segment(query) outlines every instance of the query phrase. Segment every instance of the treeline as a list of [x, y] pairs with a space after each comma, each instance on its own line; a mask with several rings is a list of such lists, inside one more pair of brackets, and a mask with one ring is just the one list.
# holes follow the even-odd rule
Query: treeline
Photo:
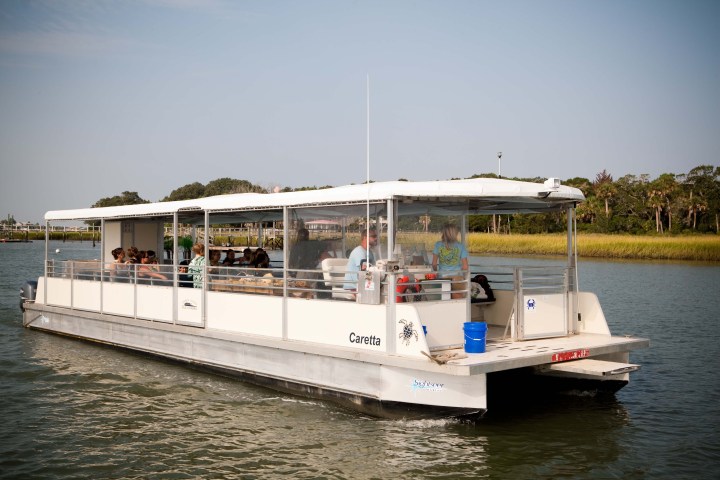
[[702, 165], [694, 168], [685, 174], [663, 174], [651, 181], [647, 175], [636, 176], [627, 175], [615, 181], [604, 171], [598, 174], [590, 185], [577, 185], [586, 195], [587, 201], [580, 205], [577, 212], [579, 218], [590, 230], [603, 233], [624, 232], [634, 233], [653, 232], [657, 233], [710, 232], [718, 233], [720, 226], [720, 168], [708, 165]]
[[[576, 209], [578, 228], [581, 232], [647, 234], [716, 233], [720, 232], [720, 167], [702, 165], [682, 174], [665, 173], [654, 179], [646, 175], [626, 175], [616, 180], [605, 170], [597, 174], [593, 180], [577, 177], [565, 180], [562, 184], [579, 188], [587, 198]], [[519, 233], [551, 233], [565, 231], [566, 221], [564, 213], [545, 214], [545, 221], [538, 221], [537, 215], [514, 214], [493, 216], [478, 215], [469, 217], [469, 230], [480, 232]], [[244, 180], [221, 178], [204, 185], [198, 182], [191, 183], [174, 190], [160, 201], [185, 200], [222, 194], [279, 191], [287, 192], [330, 187], [268, 188]], [[135, 192], [126, 191], [117, 196], [100, 199], [92, 207], [101, 207], [145, 203], [150, 203]], [[442, 218], [419, 217], [415, 219], [402, 219], [399, 225], [401, 229], [434, 231], [442, 225]], [[546, 178], [511, 178], [517, 180], [543, 183]], [[469, 178], [497, 178], [496, 174], [478, 174]]]
[[[578, 177], [565, 180], [562, 184], [579, 188], [587, 200], [578, 205], [576, 212], [579, 231], [593, 233], [659, 234], [668, 233], [678, 234], [687, 233], [717, 233], [720, 229], [720, 168], [703, 164], [683, 174], [665, 173], [652, 180], [648, 175], [626, 175], [616, 180], [605, 170], [597, 174], [593, 180]], [[538, 221], [537, 216], [519, 214], [495, 218], [484, 216], [475, 216], [470, 218], [470, 230], [475, 231], [496, 231], [508, 233], [551, 233], [564, 231], [566, 219], [563, 214], [546, 214], [546, 221]], [[519, 179], [541, 183], [545, 178]], [[491, 174], [474, 177], [497, 177]]]

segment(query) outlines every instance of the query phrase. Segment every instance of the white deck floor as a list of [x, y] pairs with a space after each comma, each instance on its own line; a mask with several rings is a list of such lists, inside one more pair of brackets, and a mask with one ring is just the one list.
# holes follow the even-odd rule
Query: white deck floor
[[[583, 350], [588, 350], [589, 356], [607, 355], [639, 348], [645, 348], [649, 346], [649, 340], [633, 337], [622, 337], [591, 334], [581, 334], [565, 337], [514, 342], [503, 339], [504, 327], [490, 326], [488, 330], [485, 353], [466, 353], [467, 357], [449, 361], [448, 365], [470, 367], [470, 374], [484, 373], [538, 365], [553, 362], [553, 354]], [[464, 353], [463, 349], [455, 349], [455, 351]]]

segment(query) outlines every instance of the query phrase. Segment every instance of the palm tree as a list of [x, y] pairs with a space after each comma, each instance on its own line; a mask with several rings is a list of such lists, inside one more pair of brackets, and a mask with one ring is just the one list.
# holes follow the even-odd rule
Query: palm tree
[[693, 230], [697, 228], [698, 216], [707, 211], [714, 213], [716, 233], [720, 228], [720, 223], [718, 220], [720, 193], [720, 182], [717, 181], [720, 176], [720, 169], [709, 165], [702, 165], [692, 169], [685, 177], [685, 183], [689, 188], [687, 203], [688, 214], [686, 220], [687, 224], [692, 226]]
[[618, 192], [614, 185], [612, 176], [604, 170], [597, 174], [593, 185], [596, 197], [599, 199], [604, 201], [606, 219], [609, 218], [609, 200]]
[[656, 232], [663, 233], [663, 227], [662, 223], [660, 219], [660, 215], [662, 208], [662, 197], [661, 192], [652, 189], [649, 193], [649, 204], [652, 208], [654, 212], [655, 218], [656, 228]]
[[668, 212], [668, 231], [671, 227], [671, 194], [677, 189], [677, 183], [673, 174], [663, 174], [650, 184], [648, 192], [650, 204], [655, 211], [656, 229], [657, 233], [664, 233], [662, 218], [662, 213], [665, 208]]

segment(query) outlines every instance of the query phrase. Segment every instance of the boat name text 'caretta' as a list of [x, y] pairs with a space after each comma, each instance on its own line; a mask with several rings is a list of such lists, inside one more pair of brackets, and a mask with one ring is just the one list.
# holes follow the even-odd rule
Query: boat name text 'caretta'
[[349, 342], [357, 344], [363, 344], [377, 346], [381, 346], [381, 341], [380, 337], [376, 337], [375, 335], [369, 336], [362, 336], [358, 335], [354, 332], [351, 332], [349, 336]]

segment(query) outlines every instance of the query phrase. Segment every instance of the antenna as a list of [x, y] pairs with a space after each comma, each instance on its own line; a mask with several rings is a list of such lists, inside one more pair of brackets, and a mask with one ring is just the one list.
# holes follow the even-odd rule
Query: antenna
[[369, 186], [370, 178], [370, 83], [369, 74], [367, 75], [366, 108], [366, 168], [367, 168], [366, 179]]
[[367, 74], [366, 85], [366, 187], [367, 191], [366, 206], [366, 251], [369, 264], [370, 250], [369, 240], [370, 226], [370, 83], [369, 74]]

